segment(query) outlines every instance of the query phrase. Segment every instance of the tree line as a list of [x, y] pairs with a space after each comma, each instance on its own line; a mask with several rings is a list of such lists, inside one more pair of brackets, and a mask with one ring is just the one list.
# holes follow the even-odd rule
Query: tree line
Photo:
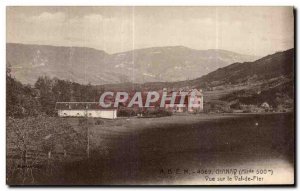
[[19, 118], [31, 116], [36, 116], [41, 114], [45, 114], [51, 116], [56, 116], [55, 106], [56, 102], [67, 102], [71, 101], [78, 102], [97, 102], [102, 90], [94, 88], [91, 84], [83, 85], [73, 82], [66, 80], [61, 80], [57, 78], [50, 78], [46, 76], [42, 76], [38, 78], [34, 85], [25, 85], [18, 81], [13, 77], [12, 77], [10, 69], [8, 67], [6, 74], [6, 115], [9, 117]]

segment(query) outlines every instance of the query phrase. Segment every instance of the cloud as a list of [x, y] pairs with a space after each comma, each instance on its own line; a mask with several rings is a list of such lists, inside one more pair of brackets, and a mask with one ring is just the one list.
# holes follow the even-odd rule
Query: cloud
[[87, 14], [89, 15], [85, 15], [82, 17], [75, 17], [68, 20], [69, 24], [85, 25], [89, 25], [91, 26], [96, 25], [113, 22], [116, 21], [116, 18], [114, 18], [104, 17], [103, 15], [99, 14]]
[[65, 14], [61, 12], [52, 13], [46, 12], [44, 12], [38, 15], [28, 17], [25, 19], [27, 22], [38, 23], [43, 22], [45, 23], [50, 22], [54, 22], [61, 23], [65, 21], [66, 20], [66, 16]]

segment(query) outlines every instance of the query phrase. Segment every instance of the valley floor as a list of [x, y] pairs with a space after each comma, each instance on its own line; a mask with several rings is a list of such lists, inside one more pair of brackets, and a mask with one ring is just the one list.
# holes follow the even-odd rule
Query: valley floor
[[[35, 184], [99, 184], [103, 185], [148, 184], [183, 184], [254, 184], [292, 184], [294, 180], [294, 113], [273, 113], [271, 114], [212, 114], [190, 115], [174, 115], [169, 117], [155, 118], [119, 118], [115, 120], [102, 120], [96, 125], [97, 119], [88, 119], [90, 154], [89, 158], [71, 162], [61, 163], [59, 170], [51, 176], [46, 178], [41, 175], [35, 179]], [[243, 178], [238, 174], [219, 174], [221, 173], [238, 171], [242, 169], [254, 170], [252, 174], [245, 174]], [[74, 118], [65, 118], [69, 122], [77, 130], [78, 119]], [[232, 178], [231, 182], [227, 180], [228, 176]]]

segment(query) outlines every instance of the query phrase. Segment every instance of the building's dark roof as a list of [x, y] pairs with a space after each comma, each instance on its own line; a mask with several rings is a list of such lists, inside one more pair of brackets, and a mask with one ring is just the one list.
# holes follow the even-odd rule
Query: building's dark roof
[[113, 109], [117, 109], [113, 107], [113, 105], [114, 103], [111, 104], [111, 107], [106, 108], [102, 107], [101, 106], [99, 102], [57, 102], [55, 108], [55, 109], [60, 110], [96, 110]]

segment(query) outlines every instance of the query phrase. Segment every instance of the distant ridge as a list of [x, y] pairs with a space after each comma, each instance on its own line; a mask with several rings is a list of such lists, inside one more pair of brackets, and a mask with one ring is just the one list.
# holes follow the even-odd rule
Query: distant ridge
[[257, 58], [253, 56], [244, 55], [224, 50], [198, 50], [192, 49], [182, 46], [177, 46], [155, 47], [139, 49], [113, 54], [109, 54], [104, 51], [91, 48], [42, 45], [31, 45], [25, 44], [7, 43], [7, 61], [11, 67], [12, 75], [18, 80], [25, 84], [34, 84], [38, 77], [44, 75], [61, 79], [69, 80], [83, 84], [90, 83], [96, 85], [107, 84], [111, 83], [114, 84], [126, 82], [144, 83], [147, 82], [159, 82], [157, 81], [167, 82], [180, 81], [189, 79], [193, 79], [235, 62], [253, 61]]

